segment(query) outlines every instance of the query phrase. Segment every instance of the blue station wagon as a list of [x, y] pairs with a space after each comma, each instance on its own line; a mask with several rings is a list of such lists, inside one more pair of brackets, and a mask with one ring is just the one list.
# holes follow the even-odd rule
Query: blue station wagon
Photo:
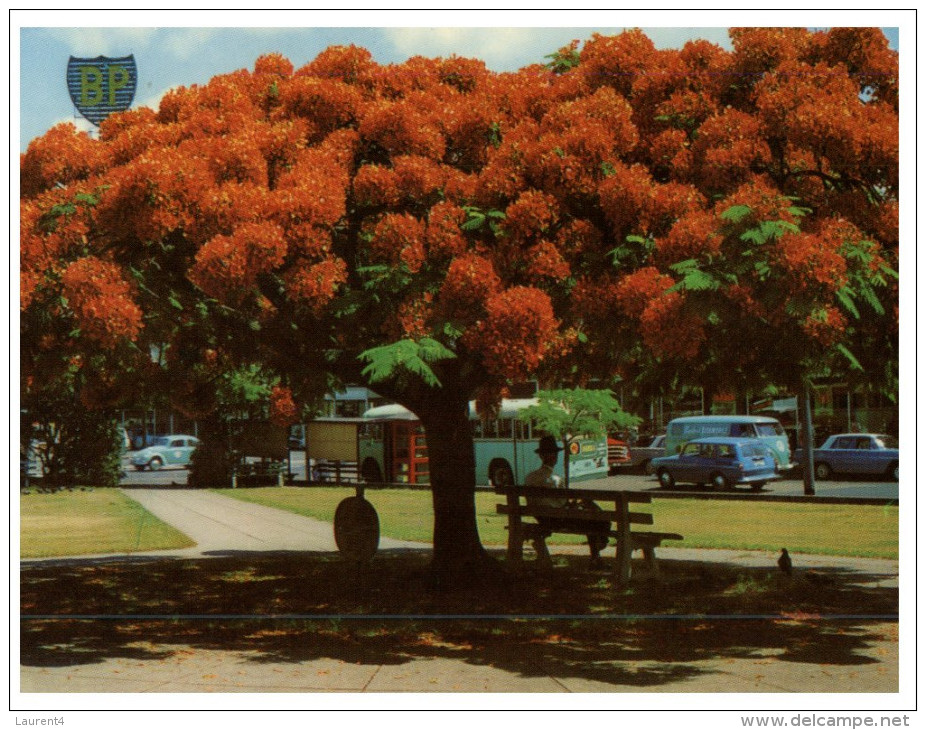
[[692, 440], [686, 443], [678, 454], [656, 458], [651, 461], [651, 467], [658, 477], [661, 488], [671, 488], [678, 482], [691, 483], [701, 486], [708, 484], [714, 489], [725, 489], [740, 484], [748, 484], [754, 489], [760, 489], [766, 482], [780, 478], [775, 458], [770, 448], [762, 442], [752, 438], [709, 437]]

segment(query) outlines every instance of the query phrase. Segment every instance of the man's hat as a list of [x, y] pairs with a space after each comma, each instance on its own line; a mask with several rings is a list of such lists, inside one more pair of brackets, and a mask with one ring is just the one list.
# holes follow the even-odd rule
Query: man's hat
[[540, 438], [538, 447], [534, 452], [538, 454], [553, 453], [557, 453], [563, 449], [558, 444], [556, 439], [551, 436], [544, 436]]

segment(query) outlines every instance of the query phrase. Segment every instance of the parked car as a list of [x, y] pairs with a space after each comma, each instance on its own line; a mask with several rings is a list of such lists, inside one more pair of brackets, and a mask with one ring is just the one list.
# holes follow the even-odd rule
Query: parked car
[[628, 442], [622, 438], [614, 436], [607, 436], [607, 448], [609, 472], [613, 472], [618, 469], [625, 468], [630, 462], [630, 448]]
[[684, 444], [694, 439], [710, 437], [755, 438], [770, 448], [780, 469], [784, 471], [793, 467], [789, 442], [784, 430], [779, 421], [770, 417], [742, 415], [711, 415], [675, 418], [667, 424], [666, 454], [677, 453]]
[[683, 446], [679, 454], [651, 459], [651, 465], [663, 488], [671, 488], [678, 482], [693, 483], [699, 486], [710, 484], [713, 489], [725, 489], [738, 484], [748, 484], [754, 489], [760, 489], [766, 482], [780, 478], [775, 458], [770, 448], [761, 441], [752, 438], [709, 437], [691, 440]]
[[[899, 446], [897, 438], [886, 434], [853, 433], [851, 434], [836, 434], [829, 437], [820, 448], [814, 448], [814, 471], [816, 478], [823, 480], [831, 478], [834, 474], [857, 475], [884, 475], [893, 480], [899, 479]], [[795, 455], [798, 463], [803, 464], [804, 453], [800, 448]]]
[[199, 438], [187, 435], [172, 435], [156, 436], [150, 439], [150, 445], [132, 454], [131, 461], [136, 470], [142, 471], [147, 467], [153, 471], [167, 465], [184, 467], [189, 465], [192, 453], [199, 444]]
[[645, 475], [652, 475], [654, 472], [652, 468], [652, 459], [660, 457], [666, 454], [665, 444], [666, 438], [665, 434], [657, 436], [650, 441], [648, 445], [632, 446], [630, 452], [630, 461], [627, 466], [641, 469]]

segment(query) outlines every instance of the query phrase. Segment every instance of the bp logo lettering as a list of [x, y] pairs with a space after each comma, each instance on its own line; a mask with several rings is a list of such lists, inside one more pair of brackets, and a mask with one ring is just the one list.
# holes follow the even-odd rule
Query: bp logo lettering
[[137, 72], [134, 55], [120, 58], [109, 58], [102, 56], [94, 58], [80, 58], [70, 57], [67, 69], [67, 84], [71, 100], [82, 116], [97, 126], [110, 114], [128, 109], [134, 98], [137, 82]]

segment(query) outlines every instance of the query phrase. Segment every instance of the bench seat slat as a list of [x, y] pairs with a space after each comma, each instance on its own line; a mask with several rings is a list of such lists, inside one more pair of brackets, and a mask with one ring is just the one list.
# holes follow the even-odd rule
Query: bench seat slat
[[[663, 540], [684, 540], [683, 536], [675, 533], [664, 533], [632, 531], [629, 534], [632, 543], [639, 546], [650, 545], [658, 547]], [[537, 523], [523, 523], [522, 528], [528, 537], [547, 532]], [[589, 534], [585, 529], [569, 527], [555, 530], [554, 533], [578, 534], [582, 535]], [[621, 536], [620, 532], [611, 529], [604, 531], [591, 533], [598, 535], [606, 535], [610, 537], [617, 538]]]

